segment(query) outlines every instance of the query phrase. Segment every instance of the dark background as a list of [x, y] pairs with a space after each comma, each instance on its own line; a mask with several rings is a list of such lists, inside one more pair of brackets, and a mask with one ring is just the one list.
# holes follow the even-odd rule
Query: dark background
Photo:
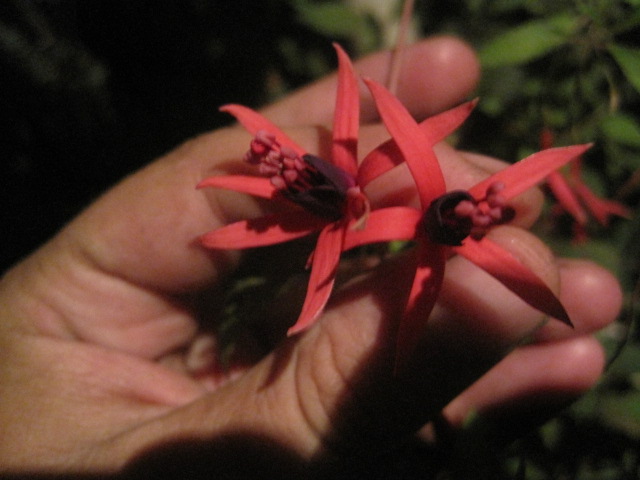
[[92, 199], [122, 177], [178, 145], [187, 138], [230, 122], [227, 116], [218, 112], [218, 106], [231, 101], [259, 107], [276, 91], [291, 88], [309, 80], [308, 75], [292, 69], [279, 52], [286, 40], [303, 34], [307, 45], [333, 62], [331, 44], [298, 24], [286, 3], [276, 0], [39, 0], [1, 0], [0, 7], [0, 190], [2, 235], [0, 272], [45, 241]]

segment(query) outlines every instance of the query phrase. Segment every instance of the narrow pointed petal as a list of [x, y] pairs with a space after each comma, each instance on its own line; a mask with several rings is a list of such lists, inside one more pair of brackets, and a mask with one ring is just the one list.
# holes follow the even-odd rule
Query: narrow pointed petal
[[[446, 111], [428, 118], [421, 122], [419, 126], [427, 138], [429, 144], [434, 145], [447, 137], [467, 119], [477, 103], [477, 99], [465, 103]], [[403, 162], [404, 158], [395, 141], [391, 139], [381, 145], [368, 154], [363, 160], [358, 171], [358, 184], [363, 187], [379, 176]]]
[[330, 224], [323, 229], [319, 236], [312, 260], [311, 272], [306, 297], [299, 317], [295, 324], [288, 330], [287, 335], [291, 336], [310, 327], [322, 312], [329, 298], [332, 291], [343, 245], [344, 229], [335, 224]]
[[365, 229], [353, 229], [349, 228], [346, 233], [343, 247], [345, 251], [360, 246], [373, 243], [394, 241], [395, 240], [413, 240], [416, 235], [416, 229], [419, 223], [422, 219], [422, 212], [414, 208], [406, 207], [391, 207], [373, 211], [367, 216]]
[[479, 241], [467, 238], [462, 246], [452, 247], [456, 252], [469, 260], [490, 274], [527, 303], [542, 312], [561, 321], [567, 325], [572, 326], [570, 319], [562, 303], [546, 284], [533, 272], [508, 251], [486, 237]]
[[248, 194], [258, 197], [269, 199], [273, 198], [277, 191], [268, 178], [242, 175], [222, 175], [220, 176], [213, 176], [204, 179], [195, 187], [199, 189], [207, 187], [212, 187], [225, 189]]
[[240, 221], [227, 225], [204, 234], [200, 238], [202, 245], [212, 249], [243, 249], [271, 245], [284, 242], [303, 237], [321, 229], [327, 224], [325, 220], [302, 211], [295, 211], [282, 214], [274, 214], [253, 219]]
[[338, 73], [338, 81], [333, 123], [332, 163], [354, 177], [357, 173], [357, 143], [358, 137], [360, 105], [359, 98], [358, 80], [349, 57], [339, 45], [334, 44], [338, 57], [339, 64]]
[[598, 222], [603, 226], [607, 226], [611, 215], [615, 215], [625, 218], [630, 218], [631, 216], [630, 210], [624, 205], [618, 202], [599, 197], [584, 184], [580, 182], [575, 188], [576, 192], [579, 196], [587, 208]]
[[446, 255], [443, 247], [423, 240], [420, 244], [418, 264], [403, 317], [399, 326], [396, 341], [396, 357], [395, 368], [396, 372], [401, 371], [417, 347], [438, 297], [442, 285], [445, 268]]
[[463, 103], [457, 106], [427, 118], [419, 124], [422, 131], [424, 131], [429, 141], [435, 144], [445, 139], [450, 135], [461, 125], [465, 122], [475, 108], [478, 103], [479, 99], [477, 98]]
[[479, 200], [484, 197], [489, 186], [494, 183], [501, 182], [505, 184], [505, 189], [501, 191], [501, 195], [508, 200], [531, 188], [548, 176], [551, 172], [558, 169], [590, 148], [591, 144], [579, 145], [547, 149], [533, 154], [494, 174], [470, 189], [469, 193], [475, 198]]
[[579, 224], [584, 225], [587, 223], [587, 214], [580, 204], [578, 199], [565, 179], [562, 174], [556, 171], [552, 171], [547, 178], [547, 183], [553, 195], [556, 199], [561, 207], [573, 217]]
[[259, 130], [265, 130], [275, 135], [278, 142], [282, 145], [293, 149], [300, 157], [307, 152], [294, 141], [278, 127], [259, 113], [247, 107], [236, 104], [229, 104], [221, 107], [220, 110], [233, 115], [244, 128], [254, 136]]
[[630, 218], [631, 214], [630, 210], [623, 204], [615, 201], [602, 198], [595, 194], [582, 180], [582, 159], [579, 158], [570, 164], [570, 170], [569, 175], [574, 187], [575, 192], [582, 201], [587, 209], [602, 226], [608, 226], [609, 216], [614, 215], [626, 218]]
[[398, 146], [411, 172], [417, 187], [423, 208], [428, 207], [432, 200], [445, 193], [446, 189], [444, 179], [437, 158], [427, 137], [399, 100], [379, 84], [369, 79], [364, 79], [372, 94], [381, 117], [386, 127]]

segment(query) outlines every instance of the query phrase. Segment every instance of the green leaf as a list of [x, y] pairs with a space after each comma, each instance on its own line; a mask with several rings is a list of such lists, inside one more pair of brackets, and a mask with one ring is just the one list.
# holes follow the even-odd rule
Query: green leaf
[[622, 21], [618, 23], [613, 27], [612, 32], [614, 35], [618, 35], [634, 29], [640, 25], [640, 0], [634, 0], [636, 11], [632, 13]]
[[571, 258], [588, 258], [617, 275], [620, 271], [621, 263], [618, 247], [608, 239], [590, 238], [589, 241], [583, 244], [577, 244], [570, 239], [557, 240], [554, 244], [554, 249], [559, 255]]
[[298, 17], [301, 22], [309, 26], [319, 33], [331, 37], [346, 37], [351, 38], [355, 36], [360, 32], [366, 31], [367, 27], [366, 21], [363, 16], [358, 14], [347, 5], [339, 3], [329, 3], [315, 4], [307, 2], [303, 2], [303, 8], [298, 8]]
[[601, 123], [601, 129], [603, 134], [609, 139], [622, 145], [634, 148], [640, 148], [640, 124], [632, 116], [622, 113], [618, 113], [606, 117]]
[[540, 20], [531, 21], [495, 37], [481, 48], [479, 54], [482, 65], [486, 68], [492, 68], [502, 66], [523, 64], [541, 57], [560, 47], [565, 44], [576, 30], [579, 24], [579, 18], [573, 15], [567, 15], [563, 14]]
[[[640, 346], [636, 343], [631, 342], [625, 346], [621, 353], [611, 365], [607, 374], [607, 376], [611, 376], [622, 377], [631, 379], [635, 375], [640, 374]], [[640, 394], [640, 386], [636, 389]]]
[[630, 48], [615, 44], [611, 44], [608, 49], [615, 60], [628, 80], [639, 93], [640, 91], [640, 48]]
[[633, 438], [640, 439], [640, 393], [636, 392], [631, 392], [626, 394], [616, 395], [611, 395], [604, 398], [602, 402], [602, 418], [605, 423], [612, 427], [622, 431]]

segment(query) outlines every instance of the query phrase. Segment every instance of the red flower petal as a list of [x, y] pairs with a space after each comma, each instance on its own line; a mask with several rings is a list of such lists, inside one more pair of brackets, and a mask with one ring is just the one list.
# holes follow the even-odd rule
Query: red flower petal
[[[428, 118], [419, 124], [420, 129], [424, 132], [430, 145], [434, 145], [447, 137], [466, 120], [477, 103], [477, 100], [472, 100], [446, 111]], [[376, 178], [404, 161], [403, 157], [395, 141], [391, 139], [381, 145], [368, 154], [363, 160], [358, 171], [358, 184], [363, 187]]]
[[508, 251], [486, 237], [478, 241], [467, 238], [462, 246], [452, 247], [456, 252], [469, 260], [490, 274], [530, 305], [544, 313], [572, 327], [572, 324], [568, 315], [561, 302], [551, 290], [539, 277]]
[[470, 115], [478, 103], [479, 99], [470, 100], [450, 109], [430, 117], [421, 122], [420, 126], [430, 140], [435, 144], [445, 139], [455, 131]]
[[313, 257], [310, 277], [306, 297], [299, 317], [295, 324], [288, 330], [287, 335], [293, 335], [311, 326], [320, 314], [329, 299], [334, 284], [343, 244], [344, 228], [339, 227], [344, 223], [335, 223], [326, 226], [320, 233]]
[[415, 238], [416, 234], [416, 228], [422, 217], [422, 212], [414, 208], [406, 207], [390, 207], [370, 212], [366, 220], [366, 227], [362, 229], [347, 229], [343, 248], [345, 251], [363, 245], [380, 242], [387, 242], [397, 240], [411, 240]]
[[213, 187], [226, 189], [248, 194], [258, 197], [271, 199], [277, 193], [277, 189], [273, 186], [268, 178], [242, 175], [224, 175], [220, 176], [213, 176], [202, 180], [195, 188]]
[[561, 207], [567, 212], [580, 224], [585, 225], [587, 222], [587, 215], [562, 174], [556, 171], [552, 171], [547, 178], [547, 183], [553, 195], [557, 200]]
[[236, 104], [230, 104], [221, 107], [220, 110], [228, 113], [234, 116], [243, 126], [248, 132], [254, 135], [261, 130], [265, 130], [275, 135], [278, 142], [282, 145], [293, 149], [300, 157], [307, 152], [294, 141], [278, 127], [259, 113], [247, 107]]
[[333, 164], [345, 171], [355, 178], [357, 171], [357, 145], [359, 126], [359, 99], [358, 80], [348, 56], [339, 45], [334, 44], [338, 57], [339, 64], [337, 89], [333, 123], [333, 138], [331, 159]]
[[420, 244], [419, 258], [413, 282], [403, 317], [400, 323], [396, 339], [396, 359], [395, 366], [396, 372], [402, 369], [416, 349], [437, 299], [442, 285], [446, 261], [445, 248], [423, 240]]
[[611, 215], [615, 215], [626, 218], [630, 218], [630, 212], [628, 208], [621, 203], [599, 197], [584, 184], [581, 182], [574, 187], [576, 192], [594, 217], [602, 226], [607, 226]]
[[492, 183], [501, 182], [505, 183], [505, 188], [500, 194], [508, 200], [529, 189], [545, 178], [553, 171], [558, 169], [590, 148], [591, 144], [579, 145], [547, 149], [533, 154], [494, 174], [471, 188], [469, 192], [473, 197], [479, 200], [484, 197], [488, 188]]
[[201, 243], [207, 248], [218, 249], [241, 249], [271, 245], [303, 237], [321, 229], [327, 224], [326, 220], [316, 217], [301, 210], [270, 215], [248, 220], [239, 221], [222, 227], [204, 234], [200, 238]]
[[434, 199], [446, 192], [444, 179], [437, 159], [427, 137], [399, 100], [382, 86], [371, 80], [365, 78], [365, 82], [370, 89], [381, 117], [389, 132], [396, 142], [402, 154], [410, 169], [419, 192], [422, 206], [426, 208]]

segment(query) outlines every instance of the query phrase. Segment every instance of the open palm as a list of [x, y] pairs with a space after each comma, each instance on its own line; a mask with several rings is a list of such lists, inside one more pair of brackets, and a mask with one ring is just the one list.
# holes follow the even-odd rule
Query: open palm
[[[450, 259], [439, 304], [406, 376], [393, 377], [393, 328], [403, 309], [402, 298], [411, 281], [411, 252], [347, 282], [336, 293], [318, 325], [302, 335], [284, 341], [260, 361], [249, 348], [226, 369], [212, 361], [193, 366], [199, 348], [215, 354], [216, 338], [202, 336], [203, 321], [217, 311], [224, 282], [241, 262], [238, 252], [207, 252], [194, 241], [202, 232], [236, 220], [260, 215], [265, 206], [246, 196], [221, 191], [196, 192], [193, 187], [205, 176], [229, 171], [247, 148], [249, 136], [237, 127], [216, 131], [190, 141], [114, 187], [38, 251], [5, 274], [0, 285], [0, 468], [10, 472], [78, 473], [158, 470], [165, 474], [198, 464], [209, 473], [246, 469], [256, 475], [256, 461], [265, 469], [303, 470], [313, 463], [360, 453], [391, 450], [441, 412], [456, 426], [472, 410], [492, 412], [496, 421], [515, 426], [514, 417], [540, 419], [590, 387], [601, 372], [603, 361], [599, 345], [587, 335], [614, 320], [620, 305], [620, 292], [613, 277], [588, 262], [556, 261], [539, 241], [522, 229], [535, 220], [542, 199], [533, 191], [517, 200], [517, 226], [497, 228], [493, 237], [557, 290], [562, 282], [561, 297], [576, 326], [574, 330], [553, 322], [536, 331], [538, 342], [502, 356], [543, 321], [539, 314], [462, 258]], [[404, 75], [399, 96], [418, 118], [458, 103], [474, 88], [478, 72], [476, 59], [465, 45], [446, 37], [420, 43], [407, 52], [412, 71]], [[262, 111], [281, 126], [291, 125], [290, 135], [311, 151], [322, 151], [327, 139], [317, 127], [331, 121], [330, 101], [336, 78], [325, 79]], [[449, 187], [467, 188], [503, 165], [497, 161], [439, 146], [438, 152]], [[364, 101], [362, 139], [364, 151], [386, 139], [370, 99]], [[401, 168], [379, 184], [374, 194], [381, 203], [388, 193], [410, 187], [411, 178]], [[382, 79], [387, 58], [378, 54], [355, 65], [361, 73]], [[532, 411], [530, 401], [542, 390], [552, 393]], [[509, 417], [500, 417], [501, 407], [509, 403]]]

